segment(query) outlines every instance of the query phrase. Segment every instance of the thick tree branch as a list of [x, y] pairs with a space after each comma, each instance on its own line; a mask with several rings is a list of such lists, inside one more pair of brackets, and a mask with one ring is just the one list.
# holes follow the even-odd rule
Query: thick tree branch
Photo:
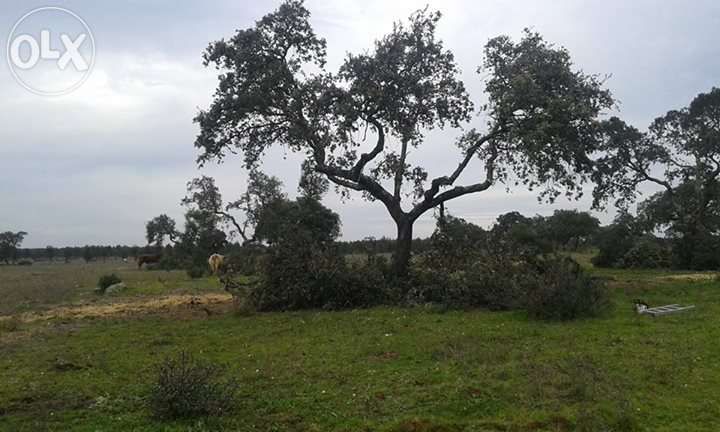
[[[424, 202], [431, 202], [441, 187], [452, 185], [462, 173], [468, 165], [471, 160], [485, 143], [496, 137], [501, 133], [500, 128], [496, 127], [489, 133], [481, 137], [472, 146], [468, 148], [463, 159], [458, 166], [450, 176], [444, 176], [433, 179], [430, 188], [424, 192]], [[492, 157], [493, 163], [496, 157]]]
[[221, 216], [230, 221], [234, 226], [242, 238], [245, 243], [251, 240], [247, 237], [245, 229], [241, 227], [234, 216], [229, 213], [219, 210], [215, 211], [215, 215]]
[[400, 157], [399, 164], [395, 173], [394, 180], [394, 196], [395, 200], [399, 202], [401, 198], [400, 197], [405, 170], [405, 166], [407, 155], [407, 148], [408, 144], [407, 140], [403, 140], [402, 144]]
[[[427, 198], [418, 204], [410, 211], [408, 215], [411, 220], [415, 220], [425, 212], [430, 209], [435, 207], [447, 201], [461, 196], [486, 190], [493, 185], [495, 178], [495, 164], [499, 153], [496, 145], [491, 142], [490, 151], [490, 156], [486, 161], [485, 165], [486, 173], [486, 179], [482, 182], [466, 186], [457, 186], [427, 200]], [[455, 172], [461, 172], [465, 168], [461, 164]], [[468, 164], [465, 161], [465, 166]]]
[[373, 125], [378, 135], [378, 138], [375, 146], [371, 152], [361, 154], [360, 158], [351, 171], [352, 179], [357, 181], [367, 163], [374, 159], [379, 153], [383, 151], [385, 142], [385, 134], [382, 125], [377, 121], [373, 119], [369, 119], [368, 122]]
[[632, 170], [633, 170], [639, 175], [641, 179], [652, 182], [664, 187], [668, 192], [669, 194], [673, 194], [673, 187], [668, 181], [659, 179], [648, 174], [646, 169], [641, 166], [641, 164], [637, 164], [630, 162], [628, 164]]

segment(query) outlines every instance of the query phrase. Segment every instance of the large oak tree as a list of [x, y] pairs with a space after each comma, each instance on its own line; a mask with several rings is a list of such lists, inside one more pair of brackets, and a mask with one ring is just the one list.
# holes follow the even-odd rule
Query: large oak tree
[[[609, 92], [602, 88], [602, 79], [574, 69], [568, 51], [545, 42], [541, 36], [528, 30], [518, 43], [503, 35], [486, 43], [478, 73], [485, 78], [486, 102], [476, 108], [462, 81], [453, 55], [435, 35], [440, 13], [420, 9], [405, 23], [399, 23], [368, 52], [356, 55], [349, 54], [335, 74], [326, 69], [326, 41], [315, 34], [302, 1], [290, 0], [246, 29], [237, 31], [230, 39], [211, 43], [204, 55], [204, 62], [220, 69], [219, 83], [210, 107], [195, 117], [201, 129], [196, 141], [199, 165], [241, 152], [248, 169], [257, 165], [268, 148], [276, 144], [306, 156], [306, 166], [323, 175], [343, 191], [359, 191], [368, 199], [381, 202], [397, 226], [397, 244], [394, 256], [395, 270], [400, 276], [406, 272], [410, 256], [413, 224], [421, 215], [447, 201], [486, 190], [499, 183], [520, 183], [540, 190], [540, 197], [551, 200], [563, 193], [576, 197], [594, 170], [598, 116], [614, 102]], [[444, 145], [459, 152], [458, 166], [446, 175], [430, 178], [424, 161], [410, 161], [410, 149], [423, 145], [428, 131], [452, 126], [458, 138]], [[479, 113], [485, 125], [477, 129], [462, 129]], [[469, 182], [460, 184], [461, 176]]]
[[685, 252], [682, 265], [691, 265], [694, 260], [692, 246], [702, 243], [711, 236], [720, 235], [720, 89], [714, 87], [710, 92], [697, 95], [686, 108], [669, 111], [651, 124], [647, 132], [642, 132], [614, 117], [604, 124], [604, 143], [602, 147], [604, 154], [597, 166], [597, 198], [613, 195], [618, 198], [618, 204], [623, 207], [637, 198], [639, 184], [644, 183], [656, 184], [661, 190], [640, 206], [641, 214], [650, 223], [648, 228], [665, 230], [671, 236], [683, 240]]

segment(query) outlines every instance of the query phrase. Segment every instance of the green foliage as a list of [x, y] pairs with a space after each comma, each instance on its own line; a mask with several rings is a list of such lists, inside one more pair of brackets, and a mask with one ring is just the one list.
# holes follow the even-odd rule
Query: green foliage
[[326, 307], [341, 307], [347, 304], [341, 293], [343, 286], [341, 280], [347, 272], [345, 261], [331, 242], [339, 235], [340, 224], [339, 216], [314, 199], [302, 196], [295, 201], [275, 200], [263, 208], [256, 228], [256, 238], [268, 241], [272, 245], [268, 249], [260, 271], [261, 280], [250, 293], [252, 302], [258, 310], [284, 310]]
[[196, 267], [206, 267], [208, 257], [214, 253], [222, 252], [227, 244], [227, 236], [224, 231], [220, 229], [220, 225], [221, 219], [213, 213], [196, 209], [189, 209], [185, 215], [185, 227], [184, 231], [181, 235], [177, 250], [178, 255], [181, 257], [186, 269]]
[[671, 265], [671, 250], [658, 239], [651, 236], [643, 236], [635, 241], [633, 245], [624, 255], [617, 265], [622, 268], [669, 268]]
[[252, 302], [258, 310], [287, 310], [321, 308], [337, 308], [355, 306], [350, 304], [351, 298], [346, 298], [343, 281], [348, 272], [344, 259], [332, 246], [312, 243], [312, 238], [301, 231], [291, 238], [284, 237], [283, 241], [269, 248], [261, 273], [261, 282], [254, 287], [250, 294]]
[[712, 88], [710, 92], [697, 95], [686, 108], [670, 111], [655, 120], [650, 126], [648, 132], [643, 133], [614, 117], [604, 123], [604, 144], [601, 150], [605, 155], [598, 165], [599, 190], [606, 195], [617, 196], [617, 203], [624, 207], [639, 195], [638, 185], [644, 182], [651, 182], [663, 189], [639, 205], [639, 213], [647, 227], [648, 232], [663, 230], [673, 241], [673, 266], [680, 268], [705, 269], [717, 269], [720, 265], [720, 261], [712, 256], [718, 251], [714, 236], [720, 229], [720, 125], [717, 121], [720, 110], [720, 88]]
[[[614, 103], [609, 91], [603, 88], [602, 78], [574, 70], [568, 51], [527, 30], [518, 43], [503, 35], [486, 43], [482, 66], [477, 70], [485, 79], [487, 102], [478, 108], [488, 120], [487, 130], [468, 129], [456, 142], [460, 162], [453, 172], [431, 179], [424, 162], [409, 160], [410, 149], [424, 144], [426, 133], [448, 126], [459, 129], [471, 119], [476, 110], [463, 82], [453, 54], [436, 35], [441, 14], [426, 8], [413, 13], [406, 22], [399, 22], [367, 52], [347, 55], [337, 72], [326, 70], [326, 41], [315, 34], [309, 18], [311, 14], [300, 0], [288, 0], [248, 28], [239, 30], [231, 37], [211, 43], [203, 56], [206, 66], [213, 65], [219, 70], [219, 83], [210, 106], [195, 116], [201, 130], [194, 143], [200, 152], [198, 164], [222, 160], [232, 154], [241, 154], [248, 169], [255, 168], [270, 148], [277, 145], [304, 156], [304, 170], [324, 176], [345, 194], [358, 190], [366, 199], [381, 201], [398, 227], [395, 273], [402, 277], [406, 272], [410, 255], [412, 224], [427, 211], [460, 196], [485, 191], [497, 183], [514, 178], [532, 188], [540, 189], [542, 197], [553, 200], [562, 193], [577, 197], [596, 171], [592, 158], [598, 152], [597, 127], [599, 116]], [[303, 183], [315, 199], [327, 187], [303, 175]], [[376, 136], [366, 150], [356, 136], [362, 129]], [[475, 174], [466, 185], [455, 184], [462, 174], [485, 172], [485, 179]], [[413, 200], [408, 212], [400, 204], [408, 196]], [[485, 169], [468, 168], [473, 161]]]
[[676, 268], [706, 270], [720, 268], [720, 242], [716, 234], [720, 228], [720, 198], [718, 186], [706, 186], [698, 192], [698, 187], [696, 183], [688, 181], [677, 186], [671, 191], [664, 191], [655, 194], [639, 205], [639, 216], [643, 220], [649, 230], [663, 230], [670, 239], [673, 251], [672, 256], [672, 265]]
[[621, 212], [616, 217], [612, 225], [601, 228], [597, 234], [595, 240], [599, 253], [592, 259], [592, 263], [599, 267], [617, 267], [621, 266], [622, 260], [631, 249], [640, 233], [637, 222], [633, 216], [625, 212]]
[[448, 215], [437, 220], [437, 227], [430, 238], [430, 247], [421, 257], [421, 261], [431, 261], [433, 268], [439, 271], [450, 272], [463, 268], [470, 261], [474, 260], [486, 243], [488, 234], [480, 227], [462, 219]]
[[594, 317], [608, 310], [610, 306], [610, 296], [605, 284], [601, 280], [593, 278], [588, 274], [574, 261], [566, 257], [552, 257], [542, 259], [537, 263], [538, 267], [536, 283], [525, 293], [525, 308], [530, 316], [538, 319], [553, 320], [569, 320], [588, 317]]
[[276, 244], [291, 241], [296, 237], [298, 231], [302, 231], [301, 236], [312, 244], [327, 244], [333, 241], [340, 235], [340, 220], [338, 215], [323, 205], [318, 200], [308, 197], [300, 197], [294, 201], [277, 199], [262, 208], [256, 230], [257, 239], [266, 241], [271, 244]]
[[162, 246], [166, 237], [172, 242], [175, 243], [179, 234], [176, 228], [176, 224], [174, 220], [165, 214], [161, 214], [146, 223], [146, 238], [149, 244], [153, 244], [157, 246]]
[[156, 380], [150, 391], [148, 402], [153, 414], [160, 419], [171, 420], [202, 417], [219, 416], [229, 413], [235, 407], [238, 387], [233, 380], [221, 380], [221, 369], [218, 365], [196, 358], [186, 351], [181, 351], [177, 357], [168, 357], [157, 366], [157, 375]]
[[450, 272], [444, 272], [434, 267], [429, 263], [420, 263], [411, 267], [410, 289], [407, 293], [405, 301], [411, 304], [433, 303], [452, 308], [487, 308], [493, 310], [504, 310], [517, 309], [522, 306], [522, 297], [534, 280], [535, 274], [524, 264], [519, 265], [504, 257], [500, 259], [490, 259], [486, 258], [475, 262], [464, 269]]
[[186, 270], [188, 276], [192, 279], [197, 279], [201, 278], [205, 275], [206, 271], [205, 267], [198, 266], [194, 266]]
[[608, 297], [602, 285], [585, 274], [577, 263], [567, 258], [543, 255], [541, 247], [543, 243], [534, 229], [537, 222], [515, 213], [508, 213], [498, 218], [498, 222], [490, 233], [484, 233], [480, 228], [459, 219], [452, 218], [438, 223], [438, 227], [432, 237], [429, 250], [418, 257], [412, 268], [411, 288], [407, 293], [407, 300], [411, 303], [434, 303], [453, 308], [485, 307], [494, 310], [520, 309], [524, 307], [533, 318], [564, 320], [596, 315], [608, 305]]
[[123, 281], [114, 273], [110, 274], [107, 274], [100, 277], [97, 284], [97, 291], [102, 294], [107, 290], [107, 288], [115, 284], [121, 283]]
[[546, 228], [548, 238], [554, 243], [560, 246], [568, 247], [573, 250], [577, 250], [579, 246], [586, 243], [598, 231], [600, 224], [599, 220], [586, 212], [580, 212], [576, 210], [555, 210], [553, 215], [545, 219], [544, 224]]
[[17, 257], [17, 250], [28, 233], [23, 231], [15, 232], [8, 231], [0, 233], [0, 260], [4, 261], [7, 265], [12, 259], [14, 261]]
[[546, 220], [540, 216], [529, 218], [524, 216], [517, 212], [510, 212], [499, 216], [489, 234], [485, 247], [486, 254], [505, 255], [514, 255], [524, 259], [531, 258], [539, 254], [547, 253], [553, 250], [553, 245], [548, 233]]
[[[369, 306], [383, 302], [387, 298], [386, 285], [387, 263], [380, 257], [371, 255], [365, 264], [348, 264], [334, 242], [340, 231], [339, 216], [325, 207], [318, 201], [308, 196], [303, 196], [294, 201], [276, 200], [262, 210], [256, 230], [257, 237], [270, 242], [270, 247], [263, 251], [248, 248], [231, 258], [223, 278], [226, 286], [248, 287], [250, 303], [258, 310], [289, 310], [318, 308], [338, 309]], [[256, 269], [259, 277], [258, 282], [249, 285], [244, 281], [235, 281], [238, 275], [253, 274]]]
[[[166, 247], [159, 262], [157, 264], [157, 269], [168, 271], [178, 269], [182, 269], [183, 267], [182, 257], [177, 254], [175, 250], [170, 248]], [[149, 268], [155, 264], [150, 264], [145, 268]]]
[[720, 236], [714, 234], [705, 230], [672, 239], [671, 243], [672, 247], [672, 263], [674, 268], [700, 270], [715, 270], [720, 269]]

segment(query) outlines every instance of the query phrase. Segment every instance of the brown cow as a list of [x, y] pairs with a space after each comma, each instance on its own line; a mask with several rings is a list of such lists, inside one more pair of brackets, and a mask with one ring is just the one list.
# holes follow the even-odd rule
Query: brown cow
[[157, 263], [161, 260], [162, 256], [163, 255], [157, 254], [147, 254], [143, 255], [139, 255], [137, 258], [138, 265], [138, 269], [140, 269], [141, 268], [143, 264], [148, 264]]

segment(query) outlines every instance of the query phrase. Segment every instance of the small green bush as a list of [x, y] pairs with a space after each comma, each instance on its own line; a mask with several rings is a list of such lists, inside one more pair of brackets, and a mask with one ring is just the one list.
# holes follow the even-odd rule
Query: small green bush
[[605, 285], [601, 280], [595, 279], [586, 274], [576, 262], [566, 257], [551, 257], [539, 261], [538, 276], [537, 284], [527, 291], [525, 298], [525, 307], [529, 315], [534, 318], [549, 320], [570, 320], [580, 318], [597, 316], [610, 306], [609, 294]]
[[193, 418], [223, 415], [234, 408], [238, 387], [234, 381], [220, 379], [222, 370], [218, 365], [197, 359], [187, 352], [182, 350], [177, 357], [168, 357], [157, 366], [157, 378], [151, 389], [148, 400], [151, 410], [157, 418], [169, 420]]
[[196, 279], [201, 278], [205, 275], [205, 268], [203, 267], [197, 266], [193, 266], [186, 270], [188, 276], [192, 279]]
[[122, 281], [117, 275], [113, 273], [114, 274], [105, 275], [101, 276], [98, 282], [96, 291], [101, 294], [106, 292], [107, 288], [115, 284], [121, 283]]

